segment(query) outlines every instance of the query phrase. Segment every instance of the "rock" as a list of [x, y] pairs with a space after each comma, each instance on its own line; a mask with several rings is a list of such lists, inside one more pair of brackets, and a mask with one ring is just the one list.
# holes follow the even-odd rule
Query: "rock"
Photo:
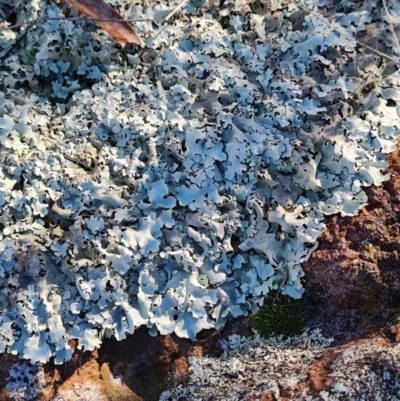
[[400, 175], [399, 150], [389, 156], [390, 166], [389, 170], [393, 177], [380, 188], [372, 187], [367, 189], [370, 204], [355, 218], [334, 216], [326, 221], [327, 228], [319, 240], [320, 246], [303, 266], [305, 277], [306, 298], [314, 305], [316, 315], [313, 324], [321, 326], [325, 336], [334, 336], [336, 344], [347, 342], [378, 331], [385, 326], [399, 313], [400, 287], [400, 262], [399, 258], [400, 240]]
[[[220, 358], [205, 357], [191, 360], [191, 374], [187, 383], [163, 394], [160, 401], [173, 401], [182, 398], [190, 400], [214, 400], [233, 401], [266, 399], [271, 400], [331, 401], [376, 400], [389, 400], [396, 401], [400, 399], [399, 373], [397, 367], [400, 362], [400, 344], [385, 336], [377, 336], [373, 338], [357, 340], [343, 345], [331, 346], [330, 340], [323, 337], [320, 329], [313, 329], [300, 336], [288, 338], [276, 337], [264, 341], [258, 337], [236, 338], [231, 343], [231, 348]], [[274, 352], [269, 351], [274, 347]]]

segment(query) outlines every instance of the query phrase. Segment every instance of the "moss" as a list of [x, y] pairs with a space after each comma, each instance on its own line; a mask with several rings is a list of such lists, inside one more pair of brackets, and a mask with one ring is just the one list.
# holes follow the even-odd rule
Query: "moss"
[[166, 390], [168, 386], [167, 382], [168, 380], [165, 373], [160, 371], [153, 367], [144, 370], [140, 376], [138, 377], [140, 382], [137, 383], [137, 387], [135, 392], [146, 400], [151, 401], [157, 401], [161, 393]]
[[263, 337], [269, 337], [273, 335], [279, 335], [292, 336], [300, 334], [306, 326], [310, 312], [308, 303], [303, 299], [293, 299], [287, 295], [283, 295], [279, 290], [272, 290], [267, 298], [265, 298], [264, 304], [251, 318], [252, 328], [258, 332]]

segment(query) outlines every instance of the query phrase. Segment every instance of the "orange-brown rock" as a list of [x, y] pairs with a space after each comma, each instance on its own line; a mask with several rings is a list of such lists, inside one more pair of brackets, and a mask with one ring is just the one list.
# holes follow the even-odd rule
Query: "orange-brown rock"
[[355, 217], [345, 217], [335, 216], [328, 218], [326, 224], [327, 228], [319, 240], [320, 246], [311, 256], [309, 261], [304, 264], [306, 296], [314, 306], [316, 314], [313, 323], [321, 326], [325, 336], [334, 336], [336, 343], [347, 342], [378, 331], [399, 314], [400, 288], [400, 175], [399, 150], [389, 157], [390, 165], [389, 171], [394, 177], [380, 188], [372, 187], [367, 189], [369, 204], [362, 213]]

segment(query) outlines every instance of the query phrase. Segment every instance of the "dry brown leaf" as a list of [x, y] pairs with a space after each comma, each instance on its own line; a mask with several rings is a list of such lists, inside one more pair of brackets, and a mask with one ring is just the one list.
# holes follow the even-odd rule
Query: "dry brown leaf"
[[[118, 42], [127, 43], [134, 43], [143, 46], [143, 43], [130, 24], [115, 10], [101, 0], [65, 0], [69, 5], [75, 8], [83, 14], [92, 19], [100, 26], [116, 39]], [[106, 21], [98, 21], [100, 20], [108, 20]]]

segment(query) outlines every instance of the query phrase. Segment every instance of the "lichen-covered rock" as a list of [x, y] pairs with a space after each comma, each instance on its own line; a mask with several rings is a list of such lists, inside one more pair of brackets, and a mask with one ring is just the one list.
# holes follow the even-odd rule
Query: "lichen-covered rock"
[[[387, 181], [385, 155], [395, 149], [399, 123], [397, 103], [400, 85], [400, 73], [383, 63], [385, 79], [367, 92], [360, 93], [374, 59], [358, 49], [355, 37], [376, 15], [350, 10], [331, 14], [327, 27], [325, 17], [306, 12], [297, 22], [301, 10], [293, 3], [273, 2], [273, 10], [229, 0], [219, 7], [195, 1], [189, 4], [184, 17], [160, 24], [140, 23], [137, 28], [148, 48], [123, 56], [108, 36], [97, 27], [67, 21], [39, 20], [28, 33], [22, 28], [17, 38], [4, 34], [0, 42], [4, 67], [0, 73], [3, 86], [0, 96], [0, 301], [4, 307], [0, 319], [0, 351], [16, 353], [35, 362], [45, 362], [54, 355], [56, 364], [70, 359], [73, 352], [69, 341], [77, 339], [79, 349], [92, 350], [100, 346], [103, 337], [112, 335], [121, 340], [144, 324], [152, 335], [174, 333], [194, 340], [201, 329], [221, 328], [228, 319], [256, 312], [276, 281], [286, 277], [282, 292], [298, 299], [304, 293], [302, 263], [307, 261], [317, 244], [325, 214], [355, 215], [368, 202], [363, 187]], [[157, 18], [167, 15], [172, 3], [161, 3], [148, 8], [123, 0], [113, 2], [129, 18]], [[34, 1], [20, 7], [22, 20], [46, 14], [51, 17], [63, 16], [63, 10], [53, 2]], [[332, 28], [346, 29], [349, 38]], [[309, 7], [318, 7], [320, 2], [309, 1]], [[13, 49], [15, 39], [20, 40], [20, 46]]]
[[398, 196], [400, 189], [400, 182], [398, 177], [400, 170], [398, 150], [390, 156], [389, 170], [392, 174], [392, 179], [379, 188], [372, 187], [367, 190], [369, 204], [357, 218], [343, 218], [336, 216], [327, 221], [327, 228], [321, 237], [320, 247], [303, 266], [307, 276], [306, 286], [306, 297], [316, 307], [315, 322], [321, 323], [325, 335], [334, 336], [337, 343], [347, 342], [374, 332], [384, 326], [399, 314], [400, 288], [400, 275], [398, 255], [400, 226], [399, 216], [400, 204]]
[[200, 358], [190, 358], [190, 374], [188, 382], [162, 394], [159, 401], [171, 401], [179, 399], [187, 399], [199, 401], [214, 400], [277, 400], [325, 401], [354, 400], [367, 401], [371, 399], [397, 401], [400, 397], [399, 373], [397, 368], [400, 362], [400, 344], [387, 338], [377, 337], [373, 339], [356, 341], [339, 347], [328, 347], [332, 340], [323, 337], [319, 328], [297, 337], [292, 337], [285, 340], [279, 337], [262, 340], [258, 337], [250, 337], [230, 336], [230, 348], [219, 358], [204, 357]]
[[7, 383], [6, 387], [8, 392], [8, 396], [13, 400], [18, 401], [27, 401], [36, 400], [41, 393], [42, 388], [45, 383], [44, 373], [42, 369], [39, 369], [36, 364], [33, 365], [26, 362], [16, 362], [11, 367], [8, 373]]

